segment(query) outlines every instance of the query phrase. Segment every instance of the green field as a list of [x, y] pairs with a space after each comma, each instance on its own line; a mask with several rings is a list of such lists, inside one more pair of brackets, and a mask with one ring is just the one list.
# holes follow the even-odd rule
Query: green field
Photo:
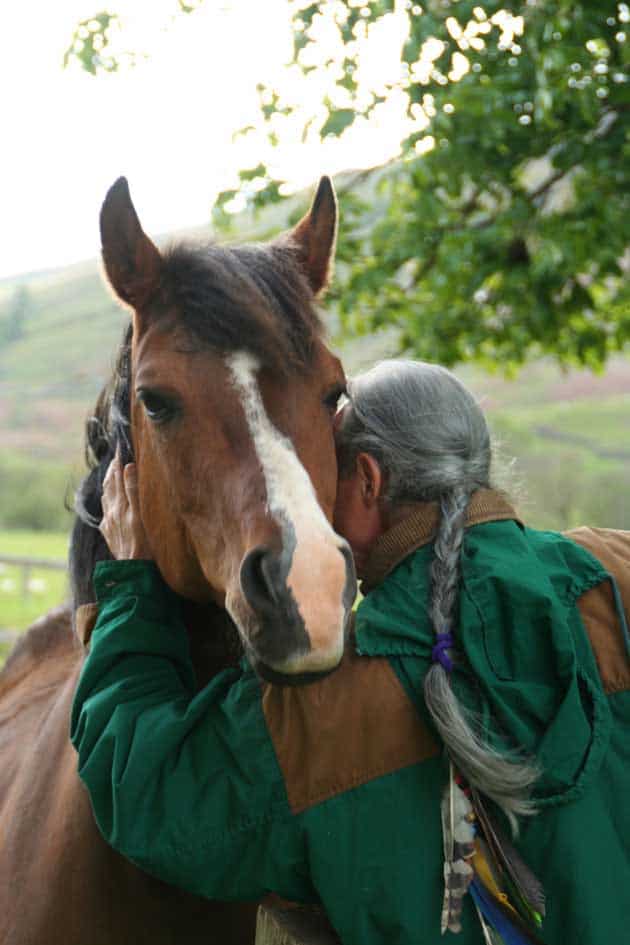
[[[67, 572], [34, 567], [25, 579], [24, 572], [18, 567], [5, 564], [0, 561], [0, 631], [12, 631], [24, 629], [40, 616], [67, 598]], [[0, 530], [0, 559], [4, 555], [51, 559], [59, 561], [66, 561], [68, 536], [61, 533]], [[9, 639], [0, 637], [0, 664], [11, 646]]]

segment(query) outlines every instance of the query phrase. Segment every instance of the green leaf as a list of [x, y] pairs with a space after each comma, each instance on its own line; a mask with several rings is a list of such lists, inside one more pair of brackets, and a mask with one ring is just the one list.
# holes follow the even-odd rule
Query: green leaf
[[248, 182], [266, 176], [266, 168], [264, 164], [260, 163], [253, 168], [240, 170], [239, 174], [241, 181]]
[[350, 125], [354, 122], [357, 113], [352, 109], [344, 108], [331, 111], [320, 131], [322, 137], [329, 135], [338, 136]]

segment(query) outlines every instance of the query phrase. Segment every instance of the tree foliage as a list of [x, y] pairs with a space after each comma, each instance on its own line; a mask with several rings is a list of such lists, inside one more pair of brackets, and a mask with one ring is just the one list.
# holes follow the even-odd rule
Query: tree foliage
[[628, 6], [621, 4], [533, 0], [512, 10], [501, 5], [429, 0], [421, 7], [405, 3], [406, 29], [399, 79], [368, 101], [355, 80], [361, 39], [373, 24], [394, 12], [393, 0], [360, 4], [320, 2], [298, 11], [296, 62], [306, 62], [318, 16], [333, 18], [344, 50], [337, 64], [337, 84], [345, 91], [343, 108], [331, 109], [320, 133], [339, 134], [358, 114], [369, 116], [386, 96], [403, 89], [410, 117], [416, 124], [402, 144], [401, 158], [380, 173], [367, 198], [349, 201], [351, 223], [340, 245], [346, 276], [338, 297], [344, 323], [350, 332], [369, 331], [394, 323], [400, 330], [401, 347], [416, 355], [452, 363], [473, 357], [509, 366], [537, 353], [551, 352], [562, 361], [598, 365], [630, 339], [628, 280], [630, 231], [628, 112]]
[[[360, 117], [369, 119], [391, 96], [404, 94], [409, 123], [398, 160], [367, 175], [356, 175], [341, 196], [343, 223], [339, 252], [342, 263], [336, 296], [344, 328], [350, 333], [370, 332], [392, 324], [398, 327], [401, 348], [417, 356], [453, 363], [472, 358], [509, 367], [537, 354], [552, 353], [562, 362], [600, 366], [611, 351], [619, 350], [630, 340], [630, 209], [628, 119], [628, 5], [600, 0], [531, 0], [515, 5], [427, 0], [421, 6], [409, 0], [320, 0], [293, 3], [294, 63], [305, 77], [319, 72], [333, 78], [333, 92], [326, 97], [323, 112], [306, 117], [280, 90], [261, 88], [261, 119], [273, 144], [281, 146], [277, 116], [300, 117], [305, 135], [340, 136]], [[388, 16], [402, 19], [400, 67], [395, 78], [367, 91], [358, 79], [366, 39]], [[264, 163], [241, 173], [241, 190], [256, 207], [280, 198], [280, 184]], [[317, 57], [323, 24], [334, 39], [329, 57]], [[229, 190], [218, 200], [219, 215], [235, 193]]]

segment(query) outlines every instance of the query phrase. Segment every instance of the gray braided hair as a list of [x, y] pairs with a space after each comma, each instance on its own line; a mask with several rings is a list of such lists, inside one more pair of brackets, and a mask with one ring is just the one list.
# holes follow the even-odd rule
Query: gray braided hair
[[[438, 501], [441, 514], [434, 545], [434, 558], [431, 569], [431, 597], [429, 607], [436, 635], [457, 631], [462, 549], [467, 509], [473, 491], [490, 485], [491, 443], [484, 414], [472, 395], [452, 373], [441, 366], [408, 360], [392, 360], [381, 363], [348, 383], [349, 406], [337, 435], [339, 473], [342, 477], [352, 474], [359, 452], [367, 452], [377, 460], [386, 480], [384, 500], [392, 509], [409, 503]], [[474, 718], [461, 707], [451, 686], [450, 676], [440, 662], [434, 662], [424, 679], [424, 697], [429, 711], [451, 760], [470, 785], [494, 800], [503, 809], [516, 832], [516, 815], [531, 814], [535, 810], [528, 796], [540, 772], [525, 759], [503, 755], [489, 746]], [[451, 658], [457, 662], [457, 652], [448, 651]]]

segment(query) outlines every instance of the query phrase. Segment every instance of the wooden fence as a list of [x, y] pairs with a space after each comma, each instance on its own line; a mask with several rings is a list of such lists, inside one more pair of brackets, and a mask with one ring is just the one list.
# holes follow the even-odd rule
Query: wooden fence
[[67, 562], [62, 560], [35, 558], [25, 556], [5, 555], [0, 553], [0, 564], [8, 565], [20, 569], [22, 594], [24, 598], [28, 597], [30, 593], [30, 581], [33, 569], [47, 569], [64, 571], [67, 570]]
[[263, 906], [259, 907], [256, 933], [256, 945], [340, 945], [340, 941], [328, 921], [323, 911], [315, 907], [300, 907], [288, 909], [282, 909], [275, 906]]

